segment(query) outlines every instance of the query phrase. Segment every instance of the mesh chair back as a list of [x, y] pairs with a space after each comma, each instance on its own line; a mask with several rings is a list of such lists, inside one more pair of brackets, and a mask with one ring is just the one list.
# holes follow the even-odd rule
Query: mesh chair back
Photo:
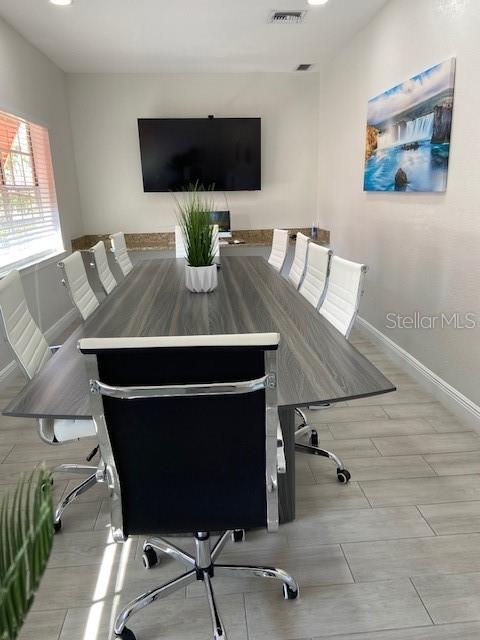
[[[274, 509], [278, 522], [278, 505], [275, 491], [267, 490], [266, 478], [270, 473], [273, 487], [276, 482], [277, 417], [275, 388], [261, 386], [250, 392], [185, 395], [186, 385], [207, 385], [264, 379], [277, 347], [279, 334], [248, 334], [244, 336], [194, 336], [175, 338], [90, 339], [80, 341], [80, 350], [89, 355], [90, 377], [119, 390], [113, 396], [92, 390], [92, 409], [97, 426], [102, 457], [111, 468], [110, 475], [116, 478], [111, 525], [125, 536], [135, 534], [207, 531], [266, 526]], [[137, 389], [129, 399], [117, 397], [133, 387], [161, 387], [167, 385], [182, 386], [178, 396], [146, 397]]]

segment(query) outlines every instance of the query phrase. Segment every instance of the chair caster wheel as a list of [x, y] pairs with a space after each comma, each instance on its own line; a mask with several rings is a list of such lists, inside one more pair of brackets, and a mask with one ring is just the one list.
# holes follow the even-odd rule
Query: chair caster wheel
[[283, 586], [283, 591], [284, 599], [289, 600], [293, 600], [297, 598], [299, 593], [298, 589], [296, 590], [292, 590], [288, 585], [284, 583]]
[[237, 529], [239, 530], [234, 530], [232, 534], [232, 541], [237, 542], [244, 542], [246, 537], [245, 530], [241, 529]]
[[319, 445], [319, 440], [317, 431], [313, 430], [311, 433], [310, 440], [310, 445], [316, 447], [320, 446]]
[[144, 548], [142, 558], [143, 564], [146, 569], [150, 569], [157, 565], [159, 562], [157, 554], [152, 547], [148, 545]]
[[131, 630], [126, 627], [125, 627], [121, 634], [117, 634], [116, 636], [116, 640], [136, 640], [136, 638], [134, 634]]
[[348, 470], [344, 469], [342, 470], [337, 470], [337, 478], [340, 483], [344, 484], [348, 483], [351, 478], [351, 475]]
[[54, 532], [57, 533], [61, 530], [62, 526], [62, 523], [61, 518], [58, 522], [54, 522], [53, 524]]

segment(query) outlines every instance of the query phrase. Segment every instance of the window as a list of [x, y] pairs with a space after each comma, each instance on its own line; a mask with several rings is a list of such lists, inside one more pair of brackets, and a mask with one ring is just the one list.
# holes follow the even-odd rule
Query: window
[[50, 149], [48, 132], [45, 128], [0, 111], [0, 271], [4, 271], [6, 267], [18, 267], [34, 260], [63, 250]]

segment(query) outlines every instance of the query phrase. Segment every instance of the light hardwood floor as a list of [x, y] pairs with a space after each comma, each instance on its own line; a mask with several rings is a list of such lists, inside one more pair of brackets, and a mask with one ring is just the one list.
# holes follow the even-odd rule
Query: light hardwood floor
[[[480, 438], [445, 410], [362, 336], [356, 333], [351, 340], [397, 385], [398, 393], [349, 402], [337, 407], [310, 413], [311, 422], [317, 424], [321, 443], [341, 455], [353, 476], [349, 486], [337, 484], [334, 466], [323, 458], [297, 453], [297, 519], [272, 536], [262, 532], [249, 533], [246, 543], [227, 546], [221, 561], [278, 565], [292, 573], [300, 584], [301, 596], [297, 601], [285, 602], [277, 585], [264, 581], [213, 580], [229, 640], [426, 640], [478, 640], [480, 631]], [[150, 572], [141, 565], [141, 541], [134, 539], [122, 546], [110, 543], [108, 531], [108, 498], [102, 486], [86, 494], [64, 514], [64, 530], [57, 535], [50, 563], [20, 640], [110, 640], [113, 616], [126, 601], [182, 572], [182, 567], [167, 559]], [[196, 584], [151, 606], [132, 619], [131, 626], [140, 640], [210, 640], [212, 632], [201, 585]], [[91, 448], [89, 442], [52, 448], [39, 442], [32, 421], [0, 417], [0, 492], [13, 485], [17, 477], [45, 459], [51, 465], [61, 461], [81, 461]], [[0, 389], [0, 408], [19, 390], [20, 379]], [[57, 498], [75, 484], [64, 475], [55, 482]]]

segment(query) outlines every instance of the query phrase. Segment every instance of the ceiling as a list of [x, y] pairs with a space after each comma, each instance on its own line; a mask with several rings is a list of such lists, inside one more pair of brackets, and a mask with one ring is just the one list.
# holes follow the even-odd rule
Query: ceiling
[[[216, 72], [293, 71], [299, 63], [314, 63], [317, 70], [324, 64], [358, 31], [359, 31], [388, 0], [331, 0], [324, 6], [309, 6], [306, 0], [74, 0], [71, 7], [55, 7], [45, 0], [0, 0], [0, 16], [66, 72]], [[268, 19], [272, 10], [308, 9], [304, 24], [269, 24]]]

